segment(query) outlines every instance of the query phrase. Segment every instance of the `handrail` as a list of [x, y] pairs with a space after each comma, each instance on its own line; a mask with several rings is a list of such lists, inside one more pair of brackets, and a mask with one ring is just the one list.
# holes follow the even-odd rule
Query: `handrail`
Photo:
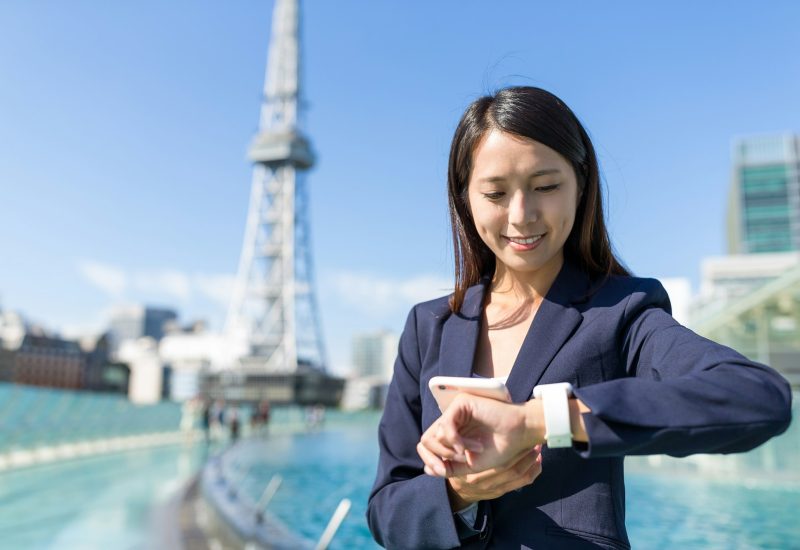
[[272, 475], [272, 477], [255, 506], [256, 512], [255, 511], [256, 520], [259, 524], [263, 522], [264, 513], [266, 509], [282, 483], [283, 477], [279, 474]]
[[314, 549], [316, 550], [326, 550], [349, 511], [351, 507], [351, 501], [345, 497], [340, 502], [336, 509], [323, 533]]

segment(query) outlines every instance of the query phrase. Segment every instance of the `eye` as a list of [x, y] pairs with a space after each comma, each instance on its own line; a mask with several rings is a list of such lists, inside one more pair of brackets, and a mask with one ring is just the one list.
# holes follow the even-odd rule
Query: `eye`
[[540, 192], [547, 193], [554, 191], [560, 187], [560, 184], [552, 184], [554, 185], [550, 185], [538, 187], [535, 189]]
[[506, 192], [499, 191], [494, 192], [484, 193], [483, 192], [484, 197], [488, 199], [489, 200], [494, 201], [498, 200], [504, 196]]

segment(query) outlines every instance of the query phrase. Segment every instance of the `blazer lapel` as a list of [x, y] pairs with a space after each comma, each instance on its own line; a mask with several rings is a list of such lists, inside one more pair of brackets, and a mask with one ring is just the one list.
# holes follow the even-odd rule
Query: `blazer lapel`
[[458, 376], [467, 377], [471, 376], [479, 334], [485, 292], [489, 279], [483, 277], [479, 283], [468, 288], [460, 312], [450, 315], [443, 325], [440, 353], [440, 374], [447, 376]]
[[[507, 384], [513, 402], [520, 403], [529, 399], [534, 386], [538, 383], [552, 359], [577, 328], [582, 319], [581, 313], [570, 305], [587, 292], [589, 287], [588, 277], [566, 262], [540, 306], [526, 336], [510, 373]], [[444, 324], [439, 357], [440, 375], [471, 377], [481, 322], [485, 292], [490, 280], [487, 276], [468, 289], [460, 313], [452, 314]]]
[[582, 320], [582, 316], [578, 310], [571, 307], [571, 303], [588, 291], [588, 278], [582, 273], [565, 261], [559, 274], [541, 304], [535, 316], [510, 373], [507, 383], [513, 402], [518, 403], [528, 401], [534, 387], [539, 381], [553, 358], [562, 346], [572, 335]]

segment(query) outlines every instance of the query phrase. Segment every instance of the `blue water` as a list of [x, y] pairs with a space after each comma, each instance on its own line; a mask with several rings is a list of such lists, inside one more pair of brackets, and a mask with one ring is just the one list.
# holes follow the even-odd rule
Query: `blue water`
[[4, 472], [0, 474], [0, 550], [75, 549], [152, 549], [151, 522], [154, 510], [165, 503], [201, 466], [206, 456], [203, 445], [173, 445], [164, 447], [118, 453]]
[[[654, 469], [638, 463], [635, 472], [626, 474], [627, 500], [627, 525], [633, 548], [659, 549], [664, 548], [800, 548], [800, 479], [797, 472], [782, 472], [789, 475], [760, 475], [754, 470], [720, 479], [709, 479], [693, 471], [675, 471], [668, 466]], [[264, 441], [252, 441], [235, 451], [234, 462], [241, 472], [251, 468], [244, 485], [247, 492], [256, 500], [272, 475], [279, 474], [283, 477], [283, 484], [268, 510], [295, 531], [314, 541], [318, 538], [340, 499], [349, 497], [354, 505], [330, 548], [337, 549], [376, 548], [365, 522], [366, 501], [375, 474], [378, 451], [376, 437], [378, 415], [362, 415], [341, 423], [334, 423], [323, 432], [272, 437]], [[791, 431], [768, 445], [779, 448], [794, 447], [800, 431], [794, 426]], [[757, 463], [766, 450], [762, 448], [739, 462], [746, 464]], [[793, 460], [781, 456], [781, 461], [796, 469], [800, 461], [800, 454]], [[720, 457], [723, 465], [733, 457]]]
[[283, 477], [282, 485], [267, 509], [294, 531], [308, 539], [317, 541], [341, 499], [350, 498], [352, 506], [330, 547], [332, 549], [379, 548], [373, 541], [366, 524], [366, 501], [374, 479], [378, 450], [376, 438], [377, 415], [371, 414], [351, 417], [344, 422], [330, 422], [326, 428], [318, 432], [270, 437], [261, 441], [250, 441], [235, 450], [234, 457], [240, 471], [251, 470], [242, 487], [256, 501], [274, 473]]
[[[788, 433], [747, 455], [716, 458], [702, 464], [707, 470], [699, 473], [688, 460], [667, 463], [654, 469], [641, 460], [632, 461], [627, 476], [627, 522], [633, 548], [800, 548], [800, 451], [800, 427], [793, 425]], [[153, 512], [199, 469], [206, 457], [203, 445], [175, 445], [50, 464], [0, 473], [0, 549], [100, 548], [152, 549], [149, 531]], [[273, 474], [282, 474], [284, 481], [268, 510], [303, 537], [316, 541], [341, 498], [351, 498], [352, 508], [330, 548], [334, 549], [375, 548], [365, 522], [366, 501], [375, 473], [378, 451], [376, 437], [378, 414], [328, 414], [328, 423], [321, 432], [289, 434], [276, 424], [269, 438], [248, 440], [227, 456], [229, 466], [243, 472], [250, 468], [242, 488], [256, 500]], [[276, 420], [301, 425], [300, 412], [283, 415], [276, 411]], [[718, 479], [708, 476], [717, 466], [724, 475]]]
[[800, 548], [800, 525], [797, 520], [800, 509], [800, 487], [775, 485], [770, 483], [759, 486], [749, 487], [728, 481], [709, 481], [698, 478], [652, 473], [648, 475], [626, 474], [627, 500], [627, 524], [633, 548], [661, 549], [674, 548], [715, 548], [723, 549], [738, 548], [781, 549]]

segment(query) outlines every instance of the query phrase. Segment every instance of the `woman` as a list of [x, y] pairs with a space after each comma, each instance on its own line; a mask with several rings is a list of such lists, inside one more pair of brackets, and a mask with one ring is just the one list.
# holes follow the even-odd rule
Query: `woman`
[[[407, 319], [379, 432], [380, 462], [368, 509], [369, 526], [377, 541], [388, 548], [629, 548], [624, 519], [624, 455], [664, 453], [681, 456], [699, 452], [745, 452], [786, 429], [790, 420], [791, 395], [788, 385], [776, 372], [691, 332], [671, 318], [669, 299], [659, 281], [632, 277], [612, 252], [604, 222], [596, 155], [587, 134], [571, 110], [552, 94], [537, 88], [516, 86], [470, 104], [456, 130], [451, 149], [448, 174], [449, 202], [455, 250], [455, 291], [451, 296], [416, 305]], [[435, 375], [506, 378], [513, 404], [462, 394], [441, 415], [427, 383]]]

